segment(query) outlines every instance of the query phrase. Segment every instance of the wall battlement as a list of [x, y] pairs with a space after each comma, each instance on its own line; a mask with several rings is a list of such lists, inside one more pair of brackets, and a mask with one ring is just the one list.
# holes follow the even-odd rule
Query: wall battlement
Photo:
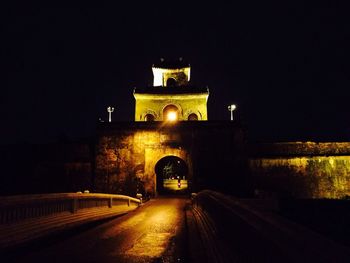
[[329, 156], [346, 155], [350, 155], [350, 142], [275, 142], [273, 143], [257, 143], [249, 145], [249, 152], [250, 156], [254, 157], [273, 156]]
[[347, 198], [350, 194], [350, 142], [324, 142], [320, 143], [310, 142], [287, 142], [285, 143], [270, 143], [250, 145], [249, 150], [249, 164], [253, 185], [256, 190], [257, 195], [273, 196], [280, 197], [311, 198]]

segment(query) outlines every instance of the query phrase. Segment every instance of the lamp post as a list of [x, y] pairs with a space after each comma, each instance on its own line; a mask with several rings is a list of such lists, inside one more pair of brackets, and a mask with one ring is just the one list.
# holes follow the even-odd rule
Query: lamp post
[[114, 112], [114, 107], [109, 106], [108, 108], [107, 106], [107, 110], [109, 117], [109, 122], [111, 122], [111, 117], [113, 110]]
[[231, 113], [231, 121], [233, 121], [233, 112], [236, 108], [236, 105], [234, 104], [232, 104], [228, 106], [228, 109]]

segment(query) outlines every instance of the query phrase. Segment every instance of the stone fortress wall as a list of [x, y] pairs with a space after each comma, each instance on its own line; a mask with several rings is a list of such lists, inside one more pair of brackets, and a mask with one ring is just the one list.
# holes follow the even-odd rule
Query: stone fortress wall
[[265, 143], [251, 144], [249, 148], [249, 165], [252, 183], [256, 195], [265, 196], [279, 196], [303, 198], [347, 198], [350, 194], [350, 142], [284, 142], [282, 143]]

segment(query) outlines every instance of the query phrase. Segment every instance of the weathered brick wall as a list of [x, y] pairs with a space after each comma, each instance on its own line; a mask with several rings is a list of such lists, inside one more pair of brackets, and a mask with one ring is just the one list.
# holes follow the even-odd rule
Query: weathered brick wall
[[242, 151], [243, 136], [241, 130], [232, 123], [226, 122], [222, 123], [200, 122], [183, 122], [170, 126], [160, 122], [149, 123], [143, 122], [135, 123], [119, 123], [101, 124], [98, 135], [96, 146], [96, 167], [95, 190], [99, 192], [119, 193], [135, 195], [135, 187], [137, 179], [142, 179], [146, 192], [155, 196], [157, 192], [155, 166], [160, 159], [167, 156], [175, 156], [181, 158], [188, 165], [188, 173], [187, 177], [192, 190], [197, 190], [203, 187], [212, 187], [241, 188], [235, 182], [245, 177], [234, 169], [242, 162], [238, 159], [242, 156], [237, 153]]
[[257, 195], [269, 195], [286, 196], [302, 198], [343, 198], [350, 195], [350, 142], [328, 142], [324, 143], [304, 142], [289, 142], [287, 143], [278, 143], [260, 144], [252, 145], [250, 149], [250, 157], [249, 164], [252, 183]]
[[[155, 171], [155, 165], [160, 159], [166, 156], [176, 156], [184, 160], [190, 167], [191, 163], [190, 157], [185, 147], [178, 147], [177, 143], [183, 142], [181, 136], [175, 136], [164, 131], [153, 130], [131, 129], [114, 130], [113, 134], [99, 136], [96, 148], [96, 176], [95, 181], [96, 191], [111, 193], [117, 193], [128, 194], [134, 196], [136, 193], [136, 183], [138, 179], [142, 181], [146, 192], [151, 195], [155, 195], [156, 182]], [[166, 145], [170, 142], [173, 142], [177, 142], [173, 145]]]

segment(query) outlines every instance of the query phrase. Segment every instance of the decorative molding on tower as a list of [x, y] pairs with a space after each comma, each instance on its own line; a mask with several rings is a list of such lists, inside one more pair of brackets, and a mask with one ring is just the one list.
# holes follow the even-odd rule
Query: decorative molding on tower
[[153, 86], [151, 87], [135, 88], [133, 94], [136, 102], [135, 109], [135, 121], [167, 121], [167, 117], [170, 112], [166, 112], [165, 109], [174, 111], [177, 121], [198, 120], [207, 120], [207, 102], [209, 94], [208, 88], [201, 88], [190, 85], [190, 75], [191, 69], [190, 64], [185, 62], [181, 57], [177, 61], [169, 61], [162, 59], [159, 62], [152, 65], [153, 77]]

